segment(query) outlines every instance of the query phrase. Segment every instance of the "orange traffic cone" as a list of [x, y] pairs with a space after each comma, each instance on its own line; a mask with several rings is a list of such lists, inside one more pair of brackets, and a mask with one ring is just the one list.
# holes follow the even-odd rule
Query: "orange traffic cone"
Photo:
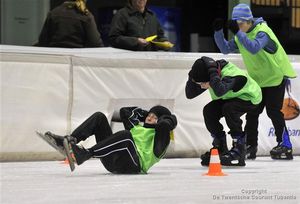
[[[67, 157], [66, 157], [64, 161], [60, 162], [63, 164], [65, 164], [69, 165], [69, 161]], [[73, 153], [71, 153], [71, 157], [74, 158], [75, 161], [75, 158]]]
[[68, 158], [64, 158], [66, 159], [60, 163], [64, 164], [69, 164], [69, 162]]
[[220, 160], [218, 152], [218, 149], [212, 149], [211, 152], [209, 167], [208, 173], [207, 173], [203, 175], [212, 176], [225, 176], [228, 174], [224, 174], [222, 171], [221, 167]]

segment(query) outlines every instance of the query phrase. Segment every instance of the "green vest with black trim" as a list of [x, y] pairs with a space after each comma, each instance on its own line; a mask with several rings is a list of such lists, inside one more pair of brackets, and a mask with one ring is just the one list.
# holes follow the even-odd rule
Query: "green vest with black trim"
[[222, 68], [221, 73], [221, 78], [228, 77], [243, 76], [247, 78], [247, 81], [243, 88], [236, 92], [235, 93], [232, 89], [220, 97], [216, 96], [212, 88], [209, 88], [210, 95], [213, 100], [221, 99], [225, 100], [230, 99], [237, 98], [241, 99], [245, 101], [251, 101], [251, 103], [256, 105], [260, 103], [262, 99], [262, 94], [261, 89], [257, 83], [248, 75], [246, 71], [242, 70], [235, 65], [229, 62], [229, 63]]
[[238, 47], [244, 61], [246, 67], [250, 76], [258, 83], [260, 87], [269, 87], [278, 86], [282, 81], [284, 77], [295, 78], [297, 75], [290, 62], [286, 53], [275, 35], [271, 29], [264, 23], [257, 24], [251, 32], [245, 33], [250, 40], [254, 40], [258, 32], [265, 32], [269, 36], [271, 40], [275, 42], [277, 47], [277, 51], [273, 54], [266, 51], [262, 49], [255, 54], [250, 53], [238, 40], [237, 36], [235, 36], [235, 41]]
[[141, 172], [146, 173], [147, 173], [148, 169], [154, 165], [155, 163], [159, 162], [162, 156], [163, 156], [162, 154], [160, 158], [156, 157], [153, 151], [154, 145], [155, 129], [153, 128], [146, 128], [140, 125], [136, 125], [131, 129], [130, 130], [131, 133], [136, 146], [139, 158], [141, 168]]

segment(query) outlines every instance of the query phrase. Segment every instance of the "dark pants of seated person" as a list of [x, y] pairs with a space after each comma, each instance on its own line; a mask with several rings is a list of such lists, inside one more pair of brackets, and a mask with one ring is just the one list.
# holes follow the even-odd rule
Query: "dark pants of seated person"
[[90, 148], [89, 150], [95, 158], [99, 158], [104, 166], [107, 170], [113, 173], [129, 173], [127, 174], [136, 173], [140, 173], [140, 168], [139, 159], [135, 144], [132, 137], [130, 131], [124, 130], [113, 134], [111, 128], [105, 115], [100, 112], [96, 112], [83, 122], [79, 127], [75, 129], [71, 135], [76, 138], [78, 142], [85, 140], [90, 136], [95, 135], [96, 141], [97, 144]]

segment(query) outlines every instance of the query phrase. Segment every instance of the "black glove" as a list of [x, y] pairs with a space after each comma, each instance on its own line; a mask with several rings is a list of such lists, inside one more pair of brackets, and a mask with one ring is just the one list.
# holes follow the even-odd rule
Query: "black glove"
[[233, 34], [236, 35], [236, 34], [239, 30], [239, 27], [236, 20], [229, 20], [228, 23], [228, 27]]
[[146, 111], [140, 108], [135, 108], [133, 111], [133, 115], [137, 116], [140, 121], [146, 120], [145, 119], [148, 114], [148, 111]]
[[200, 59], [202, 59], [206, 66], [208, 70], [208, 74], [210, 75], [216, 73], [218, 73], [218, 65], [216, 61], [211, 58], [204, 56]]
[[164, 125], [168, 127], [170, 129], [168, 130], [173, 130], [177, 125], [177, 119], [175, 115], [171, 114], [172, 115], [164, 115], [159, 118], [157, 123], [160, 125]]
[[214, 20], [213, 24], [213, 28], [215, 31], [219, 31], [219, 30], [223, 29], [224, 24], [224, 20], [220, 18], [218, 18]]

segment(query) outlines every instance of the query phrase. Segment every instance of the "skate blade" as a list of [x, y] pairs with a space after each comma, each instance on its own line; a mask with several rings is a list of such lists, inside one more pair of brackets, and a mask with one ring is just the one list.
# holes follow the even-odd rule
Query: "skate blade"
[[75, 170], [75, 167], [74, 160], [71, 155], [71, 150], [68, 140], [65, 138], [63, 142], [63, 147], [64, 145], [66, 155], [68, 160], [69, 160], [69, 164], [71, 171], [71, 172]]
[[221, 165], [224, 166], [231, 166], [242, 167], [246, 166], [245, 162], [241, 162], [238, 160], [224, 161], [221, 160]]
[[56, 144], [56, 143], [53, 138], [49, 137], [49, 136], [37, 131], [36, 130], [36, 134], [51, 146], [57, 151], [64, 156], [66, 156], [66, 155], [65, 151], [61, 148], [59, 148]]
[[274, 160], [293, 160], [293, 156], [291, 155], [287, 155], [284, 154], [280, 155], [272, 156], [270, 157]]

